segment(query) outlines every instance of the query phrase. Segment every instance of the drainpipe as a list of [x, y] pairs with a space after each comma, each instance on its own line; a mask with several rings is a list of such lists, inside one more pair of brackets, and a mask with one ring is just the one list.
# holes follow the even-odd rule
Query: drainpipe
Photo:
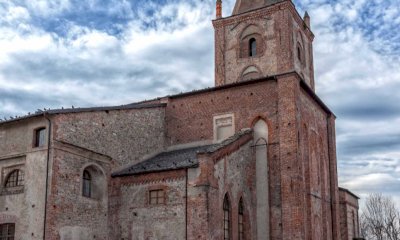
[[185, 182], [186, 180], [185, 197], [186, 197], [185, 202], [185, 221], [186, 225], [185, 232], [185, 239], [187, 240], [188, 238], [188, 168], [186, 168], [186, 177]]
[[50, 150], [51, 140], [51, 135], [52, 123], [50, 119], [49, 118], [47, 113], [44, 113], [44, 118], [47, 119], [48, 123], [48, 137], [47, 152], [46, 171], [45, 191], [44, 217], [43, 228], [43, 240], [47, 239], [46, 238], [46, 225], [47, 211], [48, 193], [49, 171]]
[[328, 152], [329, 176], [329, 180], [331, 192], [330, 191], [331, 199], [330, 205], [331, 213], [331, 222], [332, 234], [332, 238], [334, 238], [335, 232], [335, 226], [334, 219], [336, 215], [335, 216], [334, 209], [334, 203], [335, 199], [333, 198], [333, 194], [332, 194], [335, 190], [332, 186], [332, 182], [331, 163], [332, 159], [331, 158], [330, 149], [331, 145], [330, 132], [331, 134], [330, 127], [330, 119], [329, 119], [332, 115], [333, 114], [329, 114], [326, 119], [327, 119], [327, 137], [328, 143], [327, 141], [328, 147]]

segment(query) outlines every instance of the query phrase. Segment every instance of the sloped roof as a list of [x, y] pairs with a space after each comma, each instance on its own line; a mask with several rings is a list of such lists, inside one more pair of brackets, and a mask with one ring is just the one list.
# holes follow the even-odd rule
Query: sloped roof
[[273, 5], [280, 2], [287, 1], [285, 0], [236, 0], [236, 2], [232, 15], [235, 15], [243, 13], [257, 9]]
[[32, 114], [29, 114], [24, 116], [16, 117], [5, 120], [0, 120], [0, 124], [12, 122], [31, 118], [45, 115], [64, 114], [74, 113], [91, 112], [103, 111], [122, 110], [136, 109], [151, 108], [164, 107], [167, 105], [164, 103], [133, 103], [131, 104], [116, 106], [99, 107], [77, 108], [53, 109], [43, 110], [39, 110]]
[[349, 194], [355, 198], [358, 199], [360, 199], [360, 197], [359, 197], [355, 194], [349, 190], [345, 188], [339, 187], [339, 191], [345, 192]]
[[245, 129], [238, 132], [231, 137], [219, 143], [214, 144], [197, 146], [174, 150], [166, 151], [162, 152], [139, 163], [135, 164], [120, 171], [113, 173], [111, 177], [119, 177], [143, 174], [148, 173], [182, 169], [193, 168], [198, 167], [199, 163], [197, 156], [197, 154], [206, 153], [213, 153], [224, 147], [229, 145], [235, 142], [245, 135], [251, 132], [251, 129]]

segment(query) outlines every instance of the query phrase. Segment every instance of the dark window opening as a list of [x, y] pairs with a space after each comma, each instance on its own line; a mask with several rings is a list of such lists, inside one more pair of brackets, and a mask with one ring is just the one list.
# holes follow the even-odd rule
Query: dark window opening
[[355, 213], [353, 212], [352, 211], [352, 216], [353, 230], [353, 237], [356, 238], [357, 236], [357, 229], [355, 217]]
[[0, 239], [3, 240], [14, 240], [15, 238], [15, 224], [11, 223], [7, 223], [5, 224], [1, 224], [0, 227]]
[[45, 133], [46, 128], [40, 128], [36, 130], [35, 131], [35, 136], [34, 143], [34, 147], [41, 147], [45, 145]]
[[249, 41], [249, 56], [252, 57], [256, 56], [257, 52], [257, 45], [256, 40], [255, 38], [251, 38]]
[[230, 203], [227, 195], [225, 195], [224, 202], [223, 202], [224, 220], [224, 240], [229, 240], [231, 239], [230, 234], [231, 231], [230, 226], [231, 219], [230, 216]]
[[239, 240], [244, 240], [244, 213], [243, 204], [243, 200], [241, 199], [239, 203], [238, 221], [238, 230]]
[[91, 189], [92, 187], [92, 178], [90, 173], [86, 170], [83, 173], [83, 184], [82, 193], [84, 197], [92, 198], [91, 197], [92, 193]]
[[5, 186], [6, 188], [10, 188], [14, 187], [23, 186], [24, 184], [24, 172], [18, 169], [13, 171], [8, 175], [8, 176], [5, 182]]
[[159, 189], [157, 190], [151, 190], [149, 193], [149, 201], [150, 205], [164, 204], [165, 202], [165, 193], [163, 189]]
[[302, 61], [301, 50], [300, 46], [297, 46], [297, 56], [299, 61]]

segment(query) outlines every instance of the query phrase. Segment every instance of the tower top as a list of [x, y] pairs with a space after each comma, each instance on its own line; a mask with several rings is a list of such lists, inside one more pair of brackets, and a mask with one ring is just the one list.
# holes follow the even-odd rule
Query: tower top
[[275, 4], [280, 2], [287, 1], [285, 0], [236, 0], [236, 2], [232, 15], [236, 15], [239, 14], [256, 9], [264, 7]]
[[222, 0], [217, 0], [216, 3], [216, 18], [218, 19], [222, 17]]

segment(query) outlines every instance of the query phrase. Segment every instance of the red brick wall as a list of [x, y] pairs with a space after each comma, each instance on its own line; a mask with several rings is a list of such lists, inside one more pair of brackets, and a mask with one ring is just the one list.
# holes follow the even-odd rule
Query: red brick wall
[[[269, 76], [292, 71], [297, 71], [312, 89], [314, 89], [313, 61], [312, 44], [314, 37], [312, 32], [306, 26], [303, 20], [299, 15], [291, 1], [282, 1], [281, 3], [249, 12], [221, 19], [217, 19], [213, 23], [215, 30], [215, 82], [216, 86], [237, 82], [241, 80], [243, 71], [250, 66], [254, 66], [260, 69], [260, 76]], [[257, 36], [257, 57], [248, 57], [248, 39], [252, 36]], [[297, 61], [297, 42], [300, 42], [302, 46], [303, 61]], [[253, 26], [257, 31], [247, 37], [243, 33], [249, 26]], [[244, 45], [242, 40], [245, 40]]]
[[213, 140], [213, 116], [228, 113], [234, 113], [235, 117], [235, 130], [252, 127], [256, 120], [261, 117], [266, 120], [269, 126], [269, 141], [268, 154], [270, 174], [270, 185], [271, 235], [280, 238], [282, 233], [281, 218], [281, 175], [279, 158], [280, 154], [279, 145], [279, 115], [277, 111], [278, 97], [277, 81], [271, 80], [258, 83], [220, 90], [217, 92], [209, 92], [178, 98], [174, 98], [170, 99], [166, 111], [167, 142], [171, 145], [203, 140]]
[[[52, 164], [52, 172], [50, 176], [51, 189], [50, 187], [47, 208], [47, 212], [46, 239], [56, 240], [60, 238], [61, 233], [65, 227], [78, 227], [84, 229], [84, 236], [89, 239], [97, 239], [104, 240], [108, 239], [107, 209], [108, 205], [108, 185], [103, 189], [104, 195], [101, 200], [88, 198], [82, 196], [82, 174], [84, 167], [88, 164], [95, 164], [101, 168], [104, 172], [104, 178], [108, 183], [111, 173], [111, 164], [101, 157], [92, 157], [96, 154], [90, 153], [83, 154], [79, 152], [56, 148], [52, 148], [52, 155], [53, 159]], [[82, 237], [82, 233], [77, 233]]]
[[213, 139], [213, 115], [231, 113], [235, 115], [235, 130], [250, 127], [257, 117], [265, 118], [269, 125], [269, 142], [268, 151], [270, 179], [271, 233], [272, 237], [287, 239], [338, 239], [337, 226], [338, 219], [337, 198], [337, 181], [334, 133], [334, 117], [326, 112], [300, 85], [300, 81], [296, 74], [280, 75], [277, 80], [263, 81], [241, 86], [171, 98], [166, 109], [167, 142], [171, 145]]
[[220, 90], [217, 92], [209, 92], [170, 99], [166, 111], [167, 141], [169, 145], [181, 144], [186, 143], [203, 140], [213, 140], [213, 116], [231, 113], [235, 114], [235, 130], [252, 127], [253, 121], [258, 117], [262, 117], [268, 120], [271, 130], [271, 141], [276, 141], [274, 133], [277, 126], [277, 99], [278, 95], [276, 87], [276, 81], [272, 80], [253, 84]]
[[328, 115], [303, 91], [301, 91], [299, 101], [300, 109], [299, 117], [300, 151], [299, 153], [303, 162], [303, 166], [305, 175], [305, 182], [304, 197], [307, 203], [307, 214], [306, 219], [310, 224], [305, 224], [306, 236], [312, 236], [314, 240], [318, 238], [327, 239], [332, 239], [332, 227], [330, 197], [331, 195], [330, 189], [331, 175], [329, 169], [328, 142], [328, 123], [327, 119]]
[[339, 193], [340, 203], [340, 231], [342, 240], [353, 240], [353, 238], [358, 238], [360, 233], [359, 226], [359, 217], [358, 213], [359, 207], [357, 198], [345, 190], [340, 189]]
[[[186, 229], [186, 170], [177, 170], [158, 173], [153, 173], [136, 176], [132, 176], [112, 179], [113, 192], [110, 195], [110, 206], [109, 210], [110, 220], [110, 239], [172, 239], [181, 240], [185, 239]], [[165, 204], [149, 205], [149, 190], [164, 189], [165, 195]]]

